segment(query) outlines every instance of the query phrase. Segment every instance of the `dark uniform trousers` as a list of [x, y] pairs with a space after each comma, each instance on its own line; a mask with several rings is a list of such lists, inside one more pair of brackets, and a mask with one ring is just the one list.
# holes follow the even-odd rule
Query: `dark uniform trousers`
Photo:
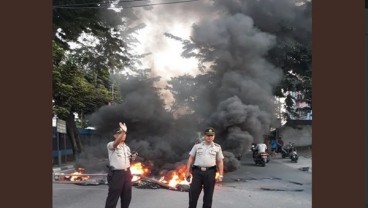
[[198, 199], [202, 189], [202, 184], [203, 186], [204, 195], [203, 198], [203, 208], [211, 208], [212, 204], [212, 200], [214, 191], [216, 171], [216, 166], [209, 168], [205, 171], [201, 171], [199, 167], [193, 167], [192, 170], [192, 174], [193, 176], [191, 185], [190, 183], [189, 198], [189, 208], [196, 208]]
[[107, 199], [106, 200], [105, 208], [116, 208], [117, 203], [120, 197], [121, 204], [121, 208], [128, 208], [131, 201], [132, 193], [132, 181], [131, 183], [132, 176], [130, 170], [128, 169], [127, 171], [123, 170], [114, 170], [109, 172], [108, 175], [108, 186], [109, 186]]

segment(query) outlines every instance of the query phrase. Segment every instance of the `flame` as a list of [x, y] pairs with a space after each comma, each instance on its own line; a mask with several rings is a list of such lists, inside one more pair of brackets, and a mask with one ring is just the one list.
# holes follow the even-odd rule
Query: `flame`
[[134, 175], [133, 174], [132, 181], [133, 182], [135, 182], [141, 179], [141, 177]]
[[64, 179], [71, 181], [86, 181], [91, 177], [89, 176], [82, 176], [82, 174], [84, 174], [85, 169], [83, 168], [78, 168], [76, 172], [71, 173], [71, 176], [64, 176]]
[[[173, 188], [177, 188], [177, 184], [184, 185], [189, 185], [191, 180], [187, 181], [185, 177], [186, 168], [186, 164], [181, 164], [173, 170], [168, 171], [166, 170], [162, 170], [160, 174], [160, 178], [158, 181], [167, 185]], [[131, 164], [130, 170], [133, 175], [132, 181], [134, 182], [138, 181], [142, 179], [144, 181], [143, 176], [150, 174], [150, 169], [151, 167], [146, 166], [139, 162], [137, 163]], [[217, 171], [215, 177], [217, 181], [220, 175]]]
[[179, 176], [175, 174], [171, 179], [168, 184], [168, 185], [172, 187], [176, 187], [176, 185], [177, 185], [179, 180]]
[[163, 176], [161, 177], [159, 181], [167, 184], [171, 187], [175, 188], [177, 185], [178, 184], [184, 184], [189, 185], [189, 182], [185, 180], [185, 174], [186, 166], [187, 165], [183, 164], [179, 166], [174, 170], [168, 172]]
[[141, 162], [136, 162], [138, 163], [132, 163], [130, 167], [131, 174], [133, 175], [132, 181], [134, 182], [140, 180], [142, 176], [145, 176], [150, 173], [150, 169], [149, 168], [144, 166]]

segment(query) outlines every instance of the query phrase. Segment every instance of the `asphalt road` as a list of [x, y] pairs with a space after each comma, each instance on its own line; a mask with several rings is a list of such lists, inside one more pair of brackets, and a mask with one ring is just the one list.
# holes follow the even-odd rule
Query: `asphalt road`
[[[289, 159], [282, 159], [278, 156], [274, 158], [264, 167], [256, 167], [248, 154], [241, 162], [241, 166], [238, 170], [226, 174], [223, 182], [216, 185], [215, 190], [213, 204], [212, 208], [270, 208], [268, 207], [277, 208], [312, 208], [312, 203], [311, 182], [312, 176], [312, 172], [300, 171], [298, 167], [311, 165], [311, 160], [301, 157], [298, 164], [291, 163]], [[53, 183], [53, 208], [103, 208], [107, 194], [107, 185], [90, 185], [90, 186], [70, 184], [59, 184]], [[130, 208], [171, 208], [188, 207], [188, 192], [182, 192], [164, 189], [139, 189], [133, 186], [133, 195]], [[198, 207], [202, 207], [202, 194], [199, 200]]]

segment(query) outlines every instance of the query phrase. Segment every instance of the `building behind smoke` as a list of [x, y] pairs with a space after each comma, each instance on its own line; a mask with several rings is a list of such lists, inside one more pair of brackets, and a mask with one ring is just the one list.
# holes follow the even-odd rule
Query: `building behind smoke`
[[294, 115], [290, 114], [289, 115], [292, 120], [312, 120], [312, 110], [308, 111], [300, 110], [297, 109], [310, 108], [310, 105], [305, 101], [304, 96], [301, 92], [289, 92], [289, 94], [293, 97], [295, 104], [293, 108], [293, 110], [298, 114]]
[[295, 146], [300, 147], [308, 147], [312, 146], [312, 120], [288, 120], [285, 125], [284, 125], [276, 130], [276, 136], [280, 135], [283, 139], [285, 144], [289, 143], [290, 142], [295, 143]]

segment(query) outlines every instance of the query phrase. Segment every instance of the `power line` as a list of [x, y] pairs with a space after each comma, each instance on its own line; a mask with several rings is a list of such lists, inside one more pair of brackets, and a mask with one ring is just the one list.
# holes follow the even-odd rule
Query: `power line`
[[[122, 9], [127, 8], [142, 7], [158, 5], [170, 4], [183, 3], [198, 1], [199, 0], [189, 0], [185, 1], [169, 2], [158, 3], [142, 5], [137, 5], [121, 7], [106, 7], [109, 5], [101, 4], [99, 4], [104, 6], [96, 6], [82, 7], [78, 7], [62, 5], [58, 6], [58, 5], [53, 6], [53, 8], [62, 9], [109, 9], [107, 8], [116, 9]], [[121, 2], [136, 2], [134, 1], [118, 1]], [[146, 1], [144, 0], [135, 0], [138, 1]], [[98, 3], [93, 3], [96, 4]]]
[[[115, 2], [109, 1], [110, 2], [103, 3], [93, 2], [87, 3], [71, 4], [55, 4], [52, 6], [60, 7], [58, 6], [62, 7], [77, 6], [92, 5], [90, 4], [95, 5], [95, 4], [99, 5], [102, 5], [115, 3]], [[150, 1], [148, 0], [123, 0], [116, 2], [116, 3], [125, 2], [123, 3], [128, 2], [135, 2], [146, 1]]]

